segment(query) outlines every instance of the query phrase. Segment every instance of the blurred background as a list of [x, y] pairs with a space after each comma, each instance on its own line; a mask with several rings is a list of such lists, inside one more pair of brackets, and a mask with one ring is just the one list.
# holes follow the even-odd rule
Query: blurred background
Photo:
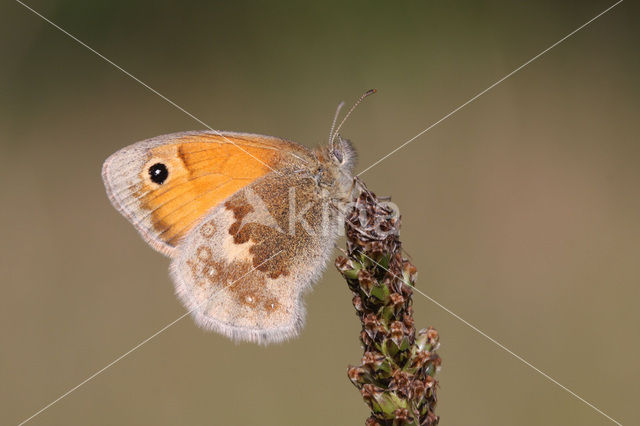
[[[638, 7], [628, 0], [362, 176], [374, 193], [392, 196], [403, 213], [404, 245], [419, 270], [420, 289], [622, 423], [639, 425], [640, 369], [640, 191]], [[334, 109], [340, 100], [353, 101], [364, 91], [375, 86], [380, 92], [357, 109], [343, 131], [357, 146], [362, 170], [615, 2], [611, 1], [507, 1], [319, 2], [304, 4], [290, 2], [28, 1], [29, 5], [214, 128], [282, 136], [309, 146], [325, 143]], [[0, 175], [1, 179], [0, 424], [17, 424], [185, 312], [175, 295], [167, 271], [169, 260], [150, 249], [108, 202], [99, 173], [107, 155], [136, 141], [165, 133], [203, 128], [198, 123], [14, 1], [0, 5]], [[31, 425], [114, 425], [118, 424], [343, 425], [363, 424], [368, 409], [346, 377], [346, 367], [360, 360], [359, 326], [346, 285], [331, 265], [308, 299], [307, 325], [299, 339], [269, 347], [239, 344], [197, 328], [187, 317], [32, 420]], [[444, 425], [604, 425], [612, 423], [423, 297], [415, 295], [416, 327], [432, 325], [440, 331], [442, 346], [438, 413]]]

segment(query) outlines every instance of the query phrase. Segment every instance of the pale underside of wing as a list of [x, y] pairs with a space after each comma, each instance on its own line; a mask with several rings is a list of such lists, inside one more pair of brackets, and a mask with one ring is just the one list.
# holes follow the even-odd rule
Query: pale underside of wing
[[[304, 180], [289, 176], [282, 177], [270, 174], [239, 191], [215, 209], [185, 238], [172, 262], [171, 269], [177, 295], [191, 313], [196, 323], [206, 329], [214, 330], [235, 340], [248, 341], [264, 344], [281, 341], [298, 335], [304, 323], [305, 311], [302, 296], [320, 276], [332, 251], [338, 227], [322, 228], [316, 225], [319, 221], [324, 200], [318, 199], [317, 189], [309, 179]], [[282, 204], [292, 186], [296, 188], [296, 203], [302, 206], [304, 201], [313, 200], [304, 219], [313, 226], [309, 230], [298, 224], [288, 230], [288, 211]]]

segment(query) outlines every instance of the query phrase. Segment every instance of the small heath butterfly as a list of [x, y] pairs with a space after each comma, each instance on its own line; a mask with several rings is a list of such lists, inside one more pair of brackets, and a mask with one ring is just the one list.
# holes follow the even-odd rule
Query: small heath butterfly
[[[102, 175], [108, 196], [115, 208], [130, 221], [150, 246], [171, 258], [170, 270], [177, 295], [201, 327], [218, 332], [237, 341], [250, 341], [264, 344], [283, 340], [296, 336], [303, 326], [305, 313], [302, 296], [321, 275], [343, 225], [339, 206], [349, 201], [353, 178], [352, 174], [356, 156], [352, 145], [337, 133], [348, 114], [336, 131], [331, 131], [329, 145], [313, 149], [276, 137], [232, 132], [197, 131], [169, 134], [142, 141], [117, 151], [104, 162]], [[366, 92], [351, 110], [365, 97], [375, 91]]]

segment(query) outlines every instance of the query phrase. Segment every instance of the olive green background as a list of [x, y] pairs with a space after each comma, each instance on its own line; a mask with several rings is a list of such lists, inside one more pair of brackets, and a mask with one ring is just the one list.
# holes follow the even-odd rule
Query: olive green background
[[[419, 270], [419, 288], [622, 423], [640, 424], [637, 402], [640, 395], [640, 189], [638, 7], [628, 0], [361, 176], [379, 195], [391, 195], [403, 214], [403, 243]], [[340, 100], [351, 102], [371, 86], [380, 91], [358, 109], [343, 130], [360, 152], [359, 171], [365, 168], [612, 4], [608, 1], [530, 2], [515, 1], [325, 2], [314, 3], [117, 1], [111, 2], [30, 0], [28, 4], [212, 127], [280, 136], [311, 146], [325, 142], [334, 109]], [[0, 424], [17, 424], [184, 313], [167, 274], [168, 259], [150, 249], [108, 202], [100, 176], [101, 163], [109, 154], [135, 141], [170, 132], [204, 127], [17, 3], [8, 0], [0, 6], [0, 231]], [[307, 324], [299, 339], [269, 347], [239, 344], [199, 329], [186, 317], [32, 420], [33, 425], [362, 425], [368, 411], [346, 376], [347, 365], [360, 361], [359, 328], [347, 287], [331, 264], [308, 300]], [[415, 297], [416, 326], [434, 325], [442, 336], [438, 415], [442, 425], [606, 425], [612, 423], [419, 294]]]

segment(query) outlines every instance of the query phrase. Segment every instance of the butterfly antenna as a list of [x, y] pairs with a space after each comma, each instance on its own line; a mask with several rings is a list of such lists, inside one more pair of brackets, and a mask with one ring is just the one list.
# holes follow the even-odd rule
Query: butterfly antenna
[[[330, 141], [330, 145], [334, 146], [333, 144], [335, 137], [339, 132], [341, 128], [351, 114], [362, 101], [369, 96], [376, 93], [378, 91], [375, 89], [370, 89], [363, 94], [355, 103], [347, 113], [343, 119], [333, 133], [333, 125], [332, 128], [332, 132]], [[339, 112], [340, 106], [338, 110]]]
[[339, 114], [345, 103], [343, 101], [341, 102], [340, 102], [337, 108], [333, 119], [332, 124], [329, 135], [329, 142], [331, 143], [333, 139], [333, 134], [335, 127]]

